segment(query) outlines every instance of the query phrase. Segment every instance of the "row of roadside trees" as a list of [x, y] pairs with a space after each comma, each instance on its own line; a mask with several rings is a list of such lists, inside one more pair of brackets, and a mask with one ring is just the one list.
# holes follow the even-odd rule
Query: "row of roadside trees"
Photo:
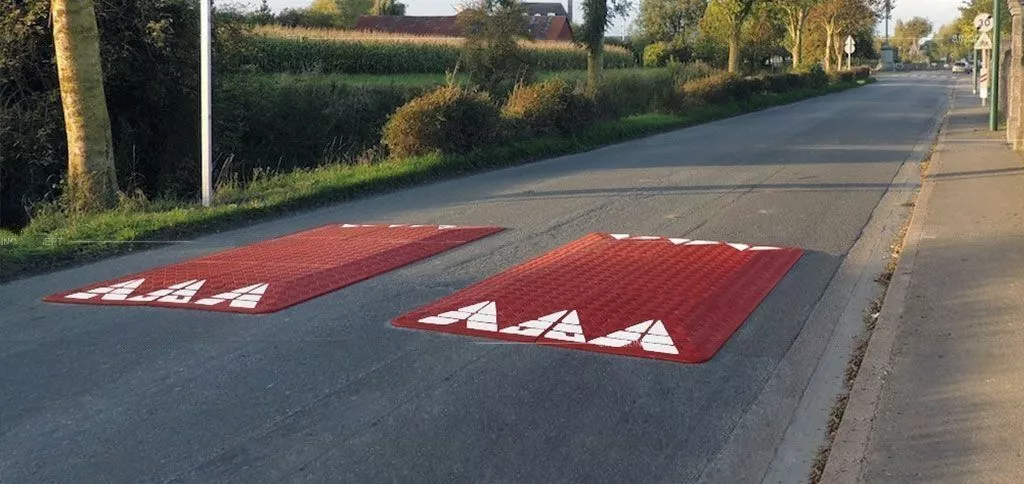
[[885, 0], [642, 0], [635, 27], [636, 36], [649, 43], [669, 46], [675, 60], [685, 61], [691, 58], [714, 62], [716, 56], [724, 54], [725, 62], [730, 72], [755, 69], [764, 58], [785, 52], [792, 60], [792, 66], [797, 69], [817, 62], [830, 70], [838, 67], [843, 56], [843, 42], [850, 34], [859, 39], [859, 50], [870, 55], [874, 26], [883, 13]]

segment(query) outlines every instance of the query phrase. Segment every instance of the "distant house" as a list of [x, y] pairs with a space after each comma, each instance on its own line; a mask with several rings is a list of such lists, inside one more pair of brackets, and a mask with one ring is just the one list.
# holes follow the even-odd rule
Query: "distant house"
[[[394, 33], [425, 36], [459, 37], [463, 36], [458, 24], [458, 16], [375, 16], [365, 15], [358, 18], [355, 26], [355, 30]], [[559, 41], [572, 41], [571, 27], [566, 16], [562, 15], [552, 15], [534, 16], [530, 15], [528, 22], [528, 26], [531, 36], [536, 40]]]

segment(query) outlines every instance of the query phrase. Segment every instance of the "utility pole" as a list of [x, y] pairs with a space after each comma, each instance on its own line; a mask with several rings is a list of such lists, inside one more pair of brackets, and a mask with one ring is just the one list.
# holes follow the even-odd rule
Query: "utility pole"
[[213, 193], [212, 186], [212, 103], [211, 28], [211, 6], [212, 0], [200, 0], [200, 110], [201, 150], [201, 180], [202, 206], [207, 207], [211, 206]]
[[1000, 47], [1001, 32], [1000, 17], [1000, 7], [999, 2], [1004, 0], [993, 0], [993, 46], [991, 58], [990, 82], [991, 90], [990, 97], [992, 101], [990, 113], [990, 129], [995, 132], [999, 127], [999, 102], [1000, 58], [1001, 54]]

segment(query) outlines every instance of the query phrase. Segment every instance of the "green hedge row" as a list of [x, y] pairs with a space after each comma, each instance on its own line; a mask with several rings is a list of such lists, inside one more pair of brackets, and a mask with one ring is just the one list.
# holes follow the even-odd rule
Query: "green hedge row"
[[[435, 42], [411, 43], [277, 38], [257, 35], [250, 38], [230, 56], [230, 65], [224, 66], [232, 70], [251, 70], [270, 73], [314, 73], [361, 74], [443, 73], [452, 70], [457, 65], [461, 52], [458, 44]], [[577, 70], [586, 69], [586, 55], [581, 49], [537, 47], [528, 49], [536, 70], [545, 71]], [[634, 66], [630, 53], [612, 50], [604, 54], [604, 63], [607, 68], [622, 68]]]
[[827, 88], [829, 83], [852, 83], [856, 74], [842, 75], [834, 82], [820, 69], [804, 73], [742, 78], [731, 74], [691, 67], [687, 69], [656, 71], [655, 75], [624, 76], [608, 79], [596, 94], [586, 94], [582, 88], [557, 78], [528, 86], [518, 86], [503, 105], [476, 91], [456, 86], [444, 86], [415, 99], [398, 109], [385, 126], [383, 144], [397, 157], [418, 156], [436, 152], [447, 154], [464, 153], [492, 143], [497, 145], [533, 136], [571, 136], [602, 119], [625, 116], [639, 112], [663, 112], [678, 114], [738, 106], [743, 110], [754, 101], [768, 95], [782, 95], [803, 90]]
[[219, 180], [240, 177], [244, 180], [261, 171], [279, 172], [331, 163], [347, 163], [378, 144], [381, 138], [381, 129], [389, 116], [399, 107], [426, 91], [426, 87], [395, 85], [351, 85], [323, 78], [239, 76], [229, 76], [219, 85], [215, 95], [215, 129]]

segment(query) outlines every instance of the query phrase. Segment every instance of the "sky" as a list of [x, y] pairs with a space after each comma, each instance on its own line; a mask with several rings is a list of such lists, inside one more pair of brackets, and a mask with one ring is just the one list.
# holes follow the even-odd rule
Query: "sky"
[[[895, 6], [893, 12], [893, 25], [897, 19], [907, 19], [917, 16], [928, 18], [933, 24], [936, 30], [941, 26], [954, 20], [959, 14], [957, 7], [961, 4], [963, 0], [895, 0]], [[463, 0], [403, 0], [407, 5], [407, 15], [452, 15]], [[309, 5], [312, 0], [268, 0], [270, 7], [275, 11], [285, 8], [305, 7]], [[624, 20], [620, 18], [612, 27], [609, 33], [613, 35], [620, 35], [624, 34], [631, 19]], [[247, 3], [258, 4], [258, 0], [226, 0], [225, 3]], [[640, 0], [634, 0], [634, 12]], [[581, 4], [582, 0], [574, 0], [575, 5]], [[537, 1], [555, 1], [553, 0], [533, 0]]]

